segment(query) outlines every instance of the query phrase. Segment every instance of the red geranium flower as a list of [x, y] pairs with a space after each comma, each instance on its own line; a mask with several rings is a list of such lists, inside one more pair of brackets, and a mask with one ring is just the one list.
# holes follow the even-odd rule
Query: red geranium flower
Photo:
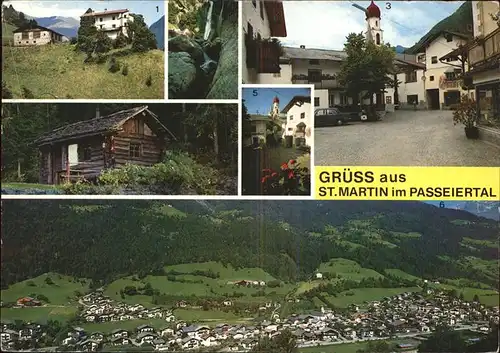
[[275, 172], [274, 171], [271, 175], [272, 177], [276, 177], [278, 174]]
[[265, 173], [270, 173], [271, 171], [271, 169], [263, 169], [262, 172]]
[[295, 176], [294, 175], [293, 171], [290, 171], [288, 175], [288, 178], [291, 179]]
[[294, 165], [296, 162], [297, 161], [293, 159], [292, 158], [289, 162], [290, 165]]
[[261, 183], [265, 183], [269, 177], [270, 176], [264, 176], [263, 178], [262, 176]]
[[283, 170], [286, 170], [288, 167], [288, 163], [284, 163], [281, 165], [281, 169]]

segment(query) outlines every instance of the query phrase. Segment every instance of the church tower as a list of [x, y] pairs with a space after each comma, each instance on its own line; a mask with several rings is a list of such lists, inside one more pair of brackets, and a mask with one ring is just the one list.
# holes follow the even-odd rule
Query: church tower
[[369, 41], [371, 41], [377, 45], [383, 44], [383, 32], [381, 28], [381, 15], [380, 8], [375, 4], [373, 0], [372, 0], [369, 6], [367, 7], [366, 12], [367, 29], [366, 38]]
[[280, 112], [279, 107], [279, 99], [276, 95], [273, 100], [273, 102], [270, 113], [271, 119], [278, 119], [279, 117]]

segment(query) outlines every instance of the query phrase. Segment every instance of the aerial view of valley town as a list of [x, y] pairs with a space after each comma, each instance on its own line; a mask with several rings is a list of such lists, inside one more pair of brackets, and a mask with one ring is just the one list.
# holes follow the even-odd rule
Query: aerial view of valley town
[[419, 352], [498, 352], [499, 296], [498, 253], [500, 202], [297, 201], [181, 200], [2, 200], [1, 277], [1, 351], [210, 351], [362, 353]]

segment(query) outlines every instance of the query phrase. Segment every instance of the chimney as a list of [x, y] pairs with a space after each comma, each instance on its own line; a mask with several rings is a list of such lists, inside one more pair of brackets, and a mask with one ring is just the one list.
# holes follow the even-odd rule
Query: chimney
[[100, 118], [100, 110], [98, 104], [96, 107], [95, 114], [95, 118]]
[[300, 45], [301, 50], [302, 49], [305, 49], [305, 45]]

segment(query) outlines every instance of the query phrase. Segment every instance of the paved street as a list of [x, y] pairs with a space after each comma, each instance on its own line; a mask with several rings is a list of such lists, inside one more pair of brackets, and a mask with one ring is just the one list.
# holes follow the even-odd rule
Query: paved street
[[500, 166], [500, 148], [479, 140], [468, 140], [465, 135], [463, 126], [453, 126], [451, 111], [398, 111], [388, 114], [382, 121], [371, 123], [355, 122], [349, 125], [338, 127], [315, 128], [315, 165], [332, 166], [336, 165], [399, 166]]

